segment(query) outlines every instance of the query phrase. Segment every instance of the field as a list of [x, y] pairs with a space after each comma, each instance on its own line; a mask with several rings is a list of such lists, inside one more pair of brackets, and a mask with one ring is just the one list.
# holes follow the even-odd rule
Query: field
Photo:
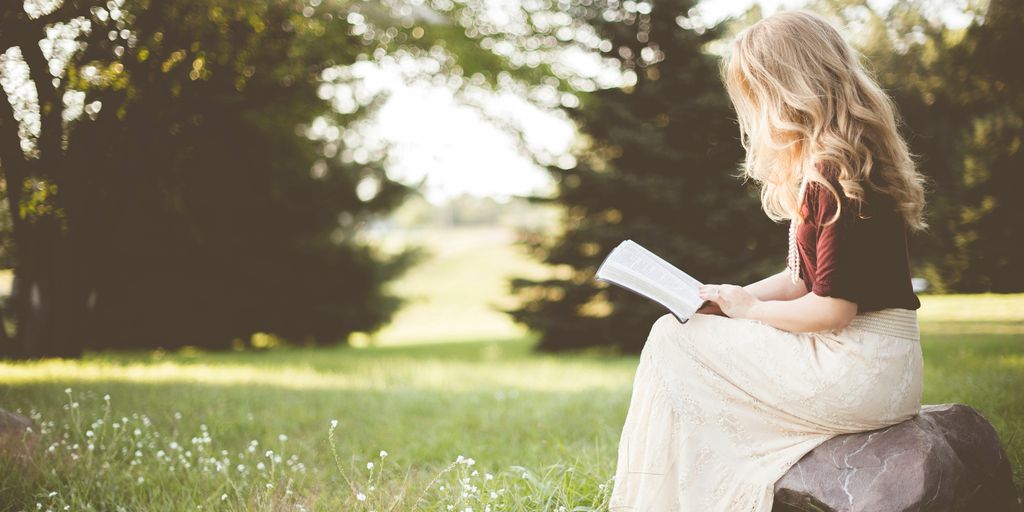
[[[0, 408], [31, 414], [43, 431], [25, 460], [8, 453], [0, 466], [0, 510], [390, 510], [496, 510], [604, 510], [637, 358], [596, 354], [556, 356], [531, 353], [533, 336], [485, 307], [490, 301], [507, 303], [501, 276], [509, 271], [536, 272], [541, 270], [508, 246], [500, 234], [468, 233], [396, 285], [396, 291], [425, 298], [381, 332], [355, 340], [357, 347], [210, 353], [195, 351], [91, 354], [79, 361], [47, 360], [24, 363], [0, 363]], [[978, 409], [995, 425], [1011, 457], [1018, 487], [1024, 489], [1024, 397], [1024, 295], [924, 296], [921, 313], [925, 362], [925, 403], [964, 402]]]

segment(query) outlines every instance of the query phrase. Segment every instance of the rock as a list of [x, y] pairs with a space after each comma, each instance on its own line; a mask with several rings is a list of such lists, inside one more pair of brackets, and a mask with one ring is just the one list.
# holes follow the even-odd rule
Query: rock
[[910, 420], [878, 430], [840, 435], [825, 442], [801, 458], [776, 484], [773, 512], [895, 512], [910, 511], [1017, 512], [1020, 508], [1008, 458], [996, 431], [978, 411], [964, 404], [923, 405], [920, 413]]
[[0, 435], [9, 435], [15, 433], [20, 435], [33, 425], [30, 419], [20, 414], [9, 412], [0, 408]]
[[0, 409], [0, 450], [11, 451], [17, 455], [23, 455], [26, 451], [27, 447], [33, 445], [38, 437], [38, 432], [35, 430], [29, 431], [28, 428], [34, 428], [32, 421], [25, 416]]

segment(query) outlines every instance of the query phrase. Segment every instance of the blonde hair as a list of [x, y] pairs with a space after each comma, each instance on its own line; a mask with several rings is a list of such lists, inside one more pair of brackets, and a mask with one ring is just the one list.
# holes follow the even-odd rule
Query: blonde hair
[[[867, 202], [865, 186], [891, 199], [908, 226], [917, 231], [927, 226], [923, 218], [924, 178], [917, 170], [906, 143], [898, 131], [895, 105], [888, 96], [865, 71], [856, 52], [824, 18], [808, 11], [798, 10], [776, 13], [743, 30], [735, 39], [721, 66], [722, 77], [737, 113], [741, 142], [747, 153], [743, 165], [744, 176], [761, 183], [761, 202], [765, 213], [776, 222], [798, 217], [797, 190], [802, 175], [806, 173], [809, 185], [814, 181], [827, 188], [841, 207], [838, 192], [814, 165], [833, 170], [844, 194], [859, 207]], [[830, 222], [839, 218], [839, 208]]]

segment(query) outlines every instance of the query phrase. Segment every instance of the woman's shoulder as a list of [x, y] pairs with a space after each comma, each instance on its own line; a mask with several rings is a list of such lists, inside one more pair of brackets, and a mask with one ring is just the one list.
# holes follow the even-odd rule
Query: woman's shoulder
[[[846, 197], [843, 192], [840, 180], [840, 172], [834, 165], [824, 162], [818, 161], [814, 166], [819, 176], [831, 185], [842, 198]], [[816, 190], [829, 190], [822, 186], [820, 182], [816, 180], [811, 180], [808, 184], [809, 188], [813, 186]]]
[[836, 166], [825, 163], [818, 162], [814, 165], [822, 178], [831, 186], [831, 190], [817, 181], [809, 181], [805, 194], [808, 199], [808, 206], [816, 213], [822, 215], [833, 215], [837, 207], [841, 207], [840, 218], [864, 218], [883, 217], [896, 211], [892, 198], [877, 192], [867, 183], [861, 183], [862, 197], [855, 200], [847, 195], [840, 180], [840, 174]]
[[[831, 166], [817, 161], [814, 165], [820, 178], [816, 179], [808, 176], [805, 188], [803, 202], [805, 211], [810, 218], [819, 220], [823, 217], [831, 217], [839, 205], [846, 205], [849, 201], [843, 190], [838, 178], [840, 174]], [[822, 179], [829, 185], [827, 186], [822, 183]]]

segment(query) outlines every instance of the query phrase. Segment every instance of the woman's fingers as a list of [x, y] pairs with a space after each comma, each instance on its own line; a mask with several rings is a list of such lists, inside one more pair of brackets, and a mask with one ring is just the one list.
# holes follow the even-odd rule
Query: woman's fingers
[[700, 298], [707, 300], [717, 301], [727, 293], [729, 285], [723, 285], [705, 284], [698, 287], [698, 294]]

